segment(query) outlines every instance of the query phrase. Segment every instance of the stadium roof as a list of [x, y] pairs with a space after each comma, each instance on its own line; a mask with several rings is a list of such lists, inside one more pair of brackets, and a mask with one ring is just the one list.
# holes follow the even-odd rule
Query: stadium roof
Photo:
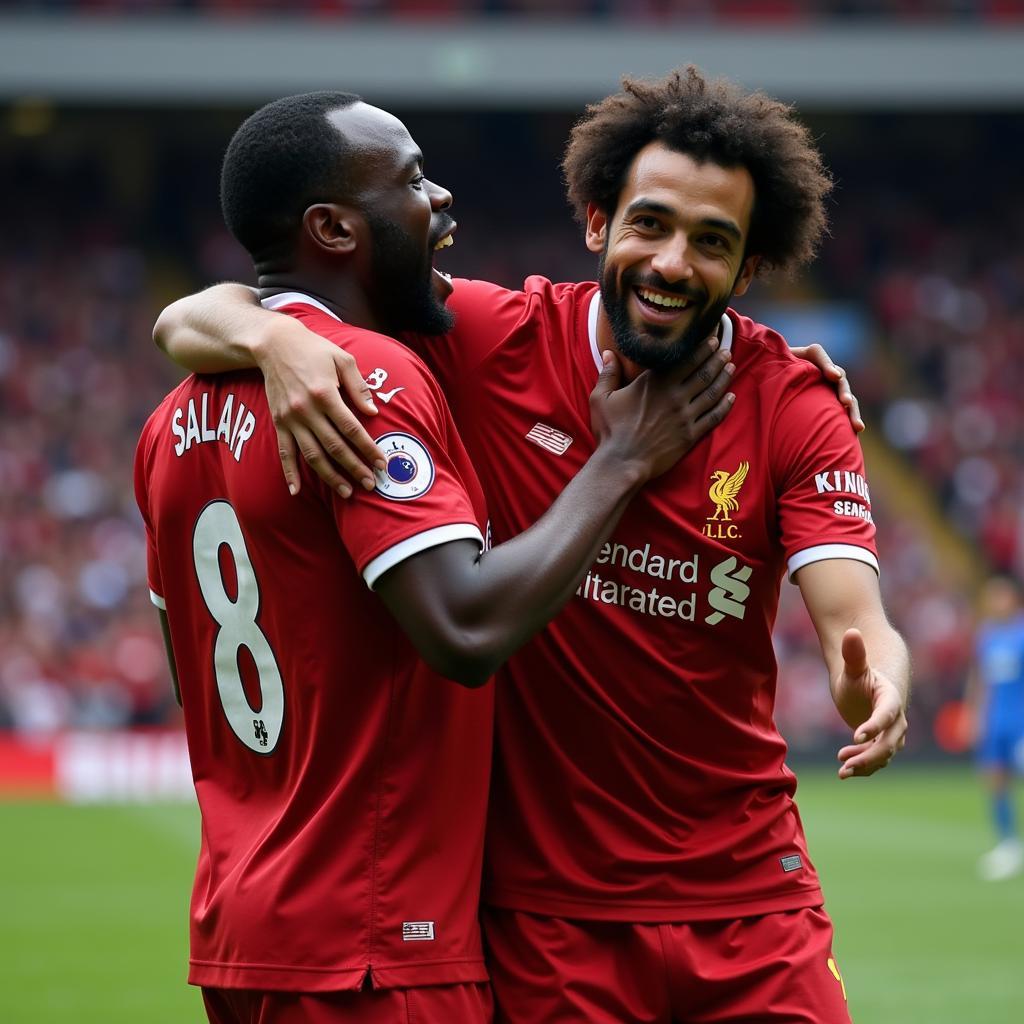
[[686, 61], [810, 108], [969, 108], [1020, 106], [1024, 101], [1024, 28], [975, 25], [919, 26], [873, 24], [776, 29], [731, 29], [681, 26], [629, 28], [622, 23], [498, 21], [475, 22], [327, 23], [292, 19], [220, 20], [182, 16], [119, 18], [0, 16], [0, 99], [37, 95], [64, 102], [121, 104], [251, 102], [310, 88], [345, 88], [407, 107], [509, 107], [554, 108], [578, 105], [615, 89], [621, 74], [658, 75]]

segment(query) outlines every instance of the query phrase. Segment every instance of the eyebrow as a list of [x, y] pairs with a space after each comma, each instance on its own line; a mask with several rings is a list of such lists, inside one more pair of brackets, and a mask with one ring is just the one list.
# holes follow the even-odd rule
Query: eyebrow
[[418, 169], [422, 170], [423, 164], [423, 157], [422, 153], [417, 151], [408, 158], [402, 166], [402, 173], [407, 173], [414, 169]]
[[[666, 204], [643, 197], [639, 197], [630, 203], [624, 212], [624, 216], [629, 216], [643, 211], [647, 211], [669, 217], [675, 216], [677, 212], [674, 208]], [[700, 221], [701, 225], [718, 229], [733, 237], [738, 242], [742, 242], [742, 233], [738, 225], [732, 220], [720, 218], [705, 218]]]
[[742, 242], [742, 233], [738, 226], [733, 221], [720, 218], [707, 218], [702, 222], [705, 226], [716, 228], [730, 235], [738, 242]]

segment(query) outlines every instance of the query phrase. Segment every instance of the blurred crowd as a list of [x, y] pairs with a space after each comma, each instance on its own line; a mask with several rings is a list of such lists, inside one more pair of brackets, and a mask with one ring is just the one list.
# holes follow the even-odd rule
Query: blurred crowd
[[[865, 444], [883, 443], [887, 475], [868, 459], [874, 511], [878, 523], [883, 592], [890, 615], [907, 639], [914, 659], [915, 691], [909, 747], [960, 743], [958, 735], [936, 735], [931, 726], [940, 707], [961, 697], [973, 653], [975, 621], [974, 589], [994, 571], [1024, 577], [1024, 345], [1024, 200], [1012, 180], [1022, 155], [1020, 142], [1000, 130], [930, 154], [912, 137], [902, 155], [891, 134], [901, 128], [897, 118], [871, 140], [881, 160], [857, 166], [857, 185], [841, 182], [830, 239], [817, 269], [817, 286], [823, 293], [865, 299], [873, 327], [874, 347], [852, 373], [873, 436]], [[820, 657], [798, 601], [787, 594], [776, 635], [781, 655], [793, 661], [780, 693], [780, 720], [789, 722], [789, 739], [800, 743], [798, 723], [806, 716], [805, 741], [813, 747], [817, 731], [838, 725], [829, 708], [803, 704], [805, 697], [827, 705], [827, 693], [791, 686], [794, 677], [820, 678]], [[977, 187], [971, 168], [977, 158], [986, 164], [990, 147], [1008, 143], [1005, 166], [990, 177], [987, 190]], [[943, 160], [943, 173], [926, 172]], [[928, 130], [942, 132], [937, 120]]]
[[[165, 157], [174, 172], [152, 188], [150, 215], [121, 210], [113, 191], [90, 186], [95, 204], [48, 209], [45, 203], [89, 183], [82, 164], [61, 175], [31, 162], [0, 167], [0, 214], [8, 227], [0, 241], [0, 727], [37, 734], [71, 726], [104, 728], [178, 721], [155, 616], [147, 594], [142, 526], [133, 499], [131, 470], [136, 437], [148, 413], [180, 376], [155, 350], [149, 335], [162, 302], [186, 288], [247, 274], [245, 256], [219, 224], [212, 187], [202, 203], [186, 162]], [[902, 487], [872, 485], [887, 605], [914, 652], [917, 684], [911, 746], [930, 748], [933, 712], [961, 691], [972, 646], [971, 590], [947, 565], [949, 552], [966, 549], [979, 577], [992, 568], [1024, 574], [1024, 249], [1024, 205], [1010, 173], [992, 176], [966, 208], [954, 187], [951, 208], [922, 181], [917, 191], [900, 184], [895, 158], [872, 180], [869, 167], [845, 167], [839, 154], [839, 173], [848, 181], [838, 198], [833, 233], [814, 272], [799, 292], [782, 285], [782, 298], [854, 299], [865, 308], [875, 336], [851, 373], [868, 412], [870, 436]], [[498, 170], [485, 167], [459, 201], [460, 239], [446, 269], [513, 284], [537, 269], [553, 277], [585, 277], [594, 272], [552, 180], [551, 199], [533, 195], [529, 210], [494, 211], [491, 194]], [[818, 646], [794, 587], [786, 585], [776, 636], [782, 666], [778, 720], [795, 749], [835, 749], [844, 735], [829, 698]], [[448, 119], [413, 129], [429, 155], [443, 147], [422, 136], [453, 130]], [[524, 149], [518, 174], [531, 180], [537, 162], [557, 159]], [[198, 178], [216, 178], [212, 157], [193, 160]], [[507, 142], [514, 138], [517, 121], [508, 117], [498, 128]], [[936, 527], [925, 529], [921, 509], [932, 509]], [[542, 125], [541, 135], [559, 136], [564, 126]], [[991, 131], [994, 146], [1004, 136], [998, 123]], [[935, 213], [961, 207], [962, 216]]]
[[153, 311], [142, 251], [109, 238], [81, 239], [70, 233], [65, 247], [0, 252], [0, 594], [0, 724], [26, 732], [46, 732], [69, 725], [102, 728], [164, 721], [169, 711], [168, 671], [145, 584], [145, 548], [131, 488], [131, 465], [137, 435], [152, 406], [176, 376], [148, 353]]
[[517, 16], [531, 18], [572, 17], [695, 21], [713, 24], [741, 24], [745, 22], [772, 22], [783, 25], [813, 22], [883, 19], [909, 22], [932, 21], [995, 21], [1018, 20], [1024, 17], [1023, 0], [0, 0], [0, 9], [139, 15], [148, 13], [199, 12], [218, 16], [273, 15], [327, 17], [385, 17], [392, 18]]

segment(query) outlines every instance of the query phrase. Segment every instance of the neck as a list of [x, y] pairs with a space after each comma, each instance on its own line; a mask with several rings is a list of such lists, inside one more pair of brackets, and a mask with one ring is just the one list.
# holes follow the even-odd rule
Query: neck
[[286, 291], [300, 292], [318, 300], [330, 309], [345, 323], [368, 330], [379, 331], [380, 326], [370, 307], [366, 297], [362, 290], [355, 282], [343, 277], [296, 271], [292, 272], [263, 273], [259, 275], [257, 285], [261, 300]]
[[[624, 381], [631, 382], [646, 368], [634, 362], [622, 354], [616, 342], [610, 321], [602, 304], [600, 302], [597, 316], [596, 335], [598, 351], [610, 350], [616, 353], [622, 367]], [[720, 338], [722, 333], [720, 326], [716, 326], [715, 332]]]
[[602, 352], [610, 350], [616, 354], [622, 367], [624, 381], [631, 382], [643, 371], [643, 367], [622, 355], [616, 342], [612, 328], [602, 302], [598, 311], [596, 334], [598, 350]]

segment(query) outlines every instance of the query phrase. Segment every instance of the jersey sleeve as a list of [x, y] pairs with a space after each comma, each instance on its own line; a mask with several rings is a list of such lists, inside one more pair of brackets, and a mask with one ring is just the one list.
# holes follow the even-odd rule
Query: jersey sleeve
[[136, 450], [134, 466], [134, 486], [136, 499], [145, 527], [147, 559], [147, 580], [151, 601], [158, 608], [166, 610], [162, 577], [152, 521], [149, 509], [148, 468], [152, 445], [152, 420], [145, 427]]
[[482, 547], [482, 497], [475, 506], [471, 493], [481, 494], [438, 384], [416, 356], [392, 342], [387, 349], [365, 345], [350, 350], [361, 366], [373, 366], [368, 379], [381, 386], [374, 388], [379, 414], [366, 424], [386, 456], [386, 469], [376, 471], [376, 488], [370, 493], [359, 487], [348, 501], [332, 494], [334, 514], [341, 538], [367, 584], [372, 589], [381, 575], [407, 558], [429, 548], [461, 539], [473, 540]]
[[455, 324], [451, 332], [441, 337], [414, 335], [403, 338], [416, 354], [420, 356], [435, 375], [447, 395], [458, 393], [458, 378], [473, 374], [491, 351], [513, 332], [525, 315], [527, 304], [526, 292], [510, 290], [488, 282], [468, 279], [455, 279], [448, 307], [455, 317]]
[[833, 391], [809, 371], [802, 373], [776, 419], [772, 440], [772, 463], [777, 482], [779, 528], [790, 578], [803, 566], [823, 559], [844, 558], [865, 562], [878, 571], [874, 525], [862, 451], [844, 408], [839, 404]]

